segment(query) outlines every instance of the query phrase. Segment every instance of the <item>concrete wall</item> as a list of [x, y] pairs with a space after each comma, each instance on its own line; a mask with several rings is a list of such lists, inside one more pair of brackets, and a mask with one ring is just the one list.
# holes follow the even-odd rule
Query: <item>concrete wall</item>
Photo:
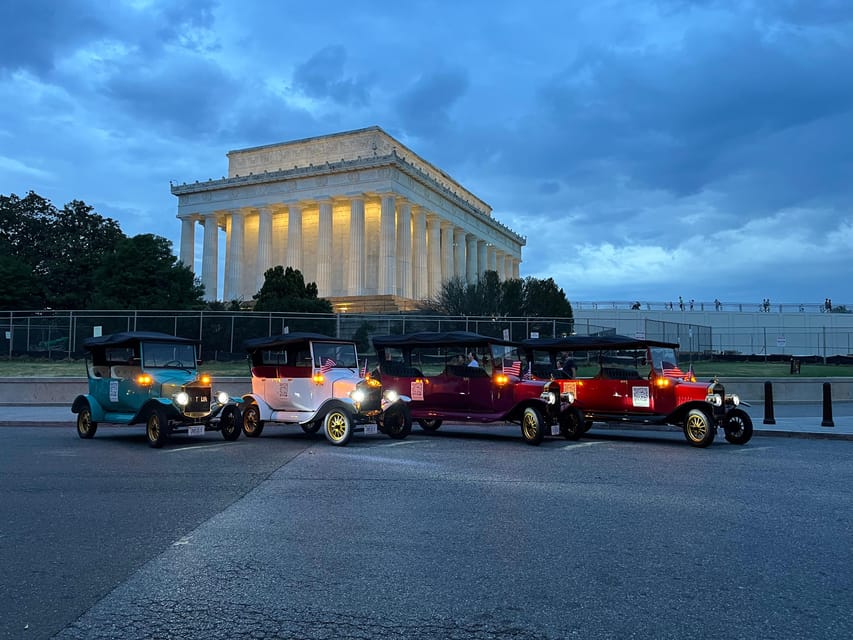
[[[0, 378], [0, 415], [4, 405], [70, 405], [76, 396], [87, 392], [87, 382], [85, 378], [34, 377], [30, 378]], [[799, 378], [795, 380], [785, 379], [772, 379], [774, 403], [821, 403], [823, 398], [823, 383], [828, 380], [817, 378]], [[744, 400], [753, 405], [764, 402], [764, 379], [748, 378], [719, 378], [729, 392], [736, 393]], [[242, 395], [252, 390], [249, 377], [214, 377], [214, 388], [222, 388], [234, 395]], [[832, 401], [853, 401], [853, 378], [832, 378]]]

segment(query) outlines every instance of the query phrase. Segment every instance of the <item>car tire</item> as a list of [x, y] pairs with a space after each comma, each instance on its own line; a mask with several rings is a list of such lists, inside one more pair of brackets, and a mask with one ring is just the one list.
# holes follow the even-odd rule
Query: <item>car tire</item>
[[91, 409], [87, 403], [85, 406], [81, 408], [77, 415], [77, 419], [76, 424], [78, 436], [83, 439], [90, 439], [94, 437], [97, 429], [97, 423], [92, 420], [92, 416]]
[[316, 434], [320, 429], [323, 426], [322, 421], [318, 420], [313, 422], [302, 424], [300, 425], [304, 432], [308, 434]]
[[524, 409], [521, 420], [521, 432], [525, 443], [532, 445], [539, 445], [542, 441], [545, 435], [544, 426], [544, 420], [541, 411], [535, 407], [528, 407]]
[[569, 407], [560, 417], [559, 424], [561, 435], [568, 440], [578, 440], [585, 431], [584, 426], [584, 415], [576, 408]]
[[406, 405], [398, 402], [387, 409], [379, 418], [379, 429], [388, 436], [394, 439], [404, 439], [411, 433], [412, 425], [411, 414]]
[[724, 416], [723, 424], [725, 435], [725, 439], [730, 443], [740, 445], [746, 444], [751, 438], [753, 434], [753, 426], [751, 418], [746, 412], [740, 409], [733, 409]]
[[353, 422], [348, 412], [343, 409], [333, 409], [326, 414], [323, 421], [325, 438], [332, 444], [338, 446], [345, 446], [349, 441], [353, 432]]
[[222, 410], [219, 423], [221, 432], [223, 437], [226, 441], [234, 441], [239, 438], [242, 428], [242, 417], [238, 408], [234, 405], [227, 405]]
[[591, 420], [585, 420], [583, 428], [583, 433], [587, 432], [591, 429], [593, 425], [593, 421]]
[[418, 423], [422, 430], [429, 432], [433, 432], [437, 431], [442, 424], [442, 419], [419, 419]]
[[246, 407], [242, 416], [242, 430], [246, 437], [254, 438], [260, 436], [264, 427], [264, 423], [260, 418], [260, 411], [258, 405], [253, 403]]
[[716, 428], [709, 414], [701, 409], [696, 408], [688, 410], [684, 423], [684, 434], [686, 439], [692, 446], [699, 447], [707, 447], [713, 442], [716, 434]]
[[160, 448], [169, 440], [170, 428], [168, 418], [164, 410], [156, 406], [149, 411], [146, 421], [146, 433], [149, 445], [154, 448]]

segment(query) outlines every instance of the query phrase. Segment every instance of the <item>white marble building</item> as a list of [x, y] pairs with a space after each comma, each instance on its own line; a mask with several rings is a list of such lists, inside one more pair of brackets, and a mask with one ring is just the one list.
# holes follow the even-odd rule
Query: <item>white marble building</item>
[[[357, 298], [387, 296], [405, 304], [434, 296], [443, 281], [457, 275], [471, 281], [487, 269], [497, 271], [502, 279], [518, 276], [524, 238], [491, 217], [491, 207], [447, 175], [377, 127], [229, 152], [228, 178], [172, 185], [171, 192], [178, 197], [178, 217], [182, 222], [180, 259], [192, 268], [195, 262], [196, 224], [203, 226], [202, 279], [208, 300], [250, 300], [263, 284], [265, 270], [276, 264], [300, 269], [307, 282], [316, 281], [320, 297], [349, 301], [357, 307]], [[224, 283], [218, 282], [220, 243], [224, 249]]]

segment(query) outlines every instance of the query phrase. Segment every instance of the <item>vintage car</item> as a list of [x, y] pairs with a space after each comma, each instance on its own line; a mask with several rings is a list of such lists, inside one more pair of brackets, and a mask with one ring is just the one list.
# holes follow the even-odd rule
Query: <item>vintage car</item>
[[[727, 394], [723, 385], [716, 380], [706, 383], [697, 382], [691, 371], [685, 372], [678, 367], [677, 344], [614, 335], [527, 339], [521, 342], [527, 375], [532, 378], [558, 382], [562, 391], [574, 393], [576, 407], [584, 413], [584, 432], [596, 422], [627, 424], [662, 424], [680, 427], [690, 445], [704, 448], [713, 442], [718, 427], [722, 427], [727, 441], [734, 444], [744, 444], [752, 438], [753, 428], [750, 416], [738, 407], [740, 400], [736, 394]], [[574, 364], [575, 372], [566, 366], [566, 360]]]
[[579, 437], [583, 427], [583, 416], [571, 406], [573, 398], [571, 393], [561, 393], [557, 383], [521, 379], [521, 363], [514, 343], [474, 333], [461, 332], [428, 332], [374, 337], [373, 342], [379, 361], [379, 366], [373, 377], [380, 379], [383, 387], [411, 397], [411, 414], [425, 431], [435, 431], [445, 421], [472, 423], [512, 422], [520, 424], [523, 440], [530, 444], [539, 444], [549, 429], [551, 435], [562, 435], [571, 439]]
[[266, 423], [298, 424], [305, 432], [315, 433], [323, 426], [325, 438], [334, 445], [346, 445], [355, 430], [371, 434], [379, 431], [395, 439], [405, 438], [411, 432], [412, 420], [408, 408], [409, 399], [402, 394], [383, 389], [378, 381], [362, 375], [355, 343], [315, 333], [299, 333], [295, 332], [247, 340], [245, 344], [251, 368], [252, 393], [244, 396], [243, 431], [247, 437], [259, 437]]
[[80, 438], [93, 438], [99, 423], [126, 424], [145, 424], [149, 444], [156, 448], [162, 447], [172, 433], [186, 433], [191, 436], [201, 435], [210, 430], [220, 431], [226, 440], [233, 441], [239, 437], [241, 424], [240, 398], [233, 399], [226, 391], [213, 390], [210, 376], [197, 372], [199, 341], [154, 332], [124, 332], [85, 339], [84, 343], [89, 394], [76, 396], [71, 411], [77, 414], [77, 431]]

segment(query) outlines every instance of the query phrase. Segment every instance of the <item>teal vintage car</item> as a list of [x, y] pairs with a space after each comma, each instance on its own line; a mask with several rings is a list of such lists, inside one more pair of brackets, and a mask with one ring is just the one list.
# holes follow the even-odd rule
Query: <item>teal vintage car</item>
[[173, 433], [185, 433], [191, 436], [201, 435], [210, 430], [221, 432], [225, 440], [232, 441], [239, 437], [242, 425], [239, 397], [233, 398], [225, 391], [213, 389], [211, 379], [197, 370], [200, 343], [195, 340], [154, 332], [132, 331], [89, 338], [84, 341], [89, 393], [75, 397], [71, 409], [77, 416], [77, 434], [86, 440], [94, 436], [99, 423], [134, 425], [145, 424], [149, 444], [156, 448], [162, 447]]

